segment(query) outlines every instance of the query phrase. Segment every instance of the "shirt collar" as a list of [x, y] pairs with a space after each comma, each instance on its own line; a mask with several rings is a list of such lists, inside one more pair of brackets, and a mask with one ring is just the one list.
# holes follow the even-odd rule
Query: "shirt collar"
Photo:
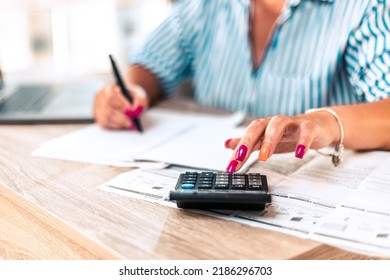
[[[287, 0], [286, 3], [287, 6], [293, 7], [298, 6], [301, 2], [303, 0]], [[318, 2], [323, 2], [331, 4], [335, 1], [333, 0], [309, 0], [307, 1]]]
[[[323, 2], [332, 3], [336, 0], [308, 0], [310, 1], [314, 1]], [[292, 2], [297, 3], [294, 5], [299, 5], [301, 1], [302, 0], [287, 0], [287, 3]], [[237, 1], [242, 3], [243, 4], [250, 4], [251, 0], [237, 0]]]
[[[278, 25], [281, 25], [289, 19], [294, 9], [301, 4], [302, 0], [287, 0], [285, 6], [284, 10], [282, 12], [277, 21]], [[333, 4], [334, 0], [305, 0], [308, 1], [316, 2], [320, 3]]]
[[[292, 10], [301, 4], [302, 0], [286, 0], [285, 7], [278, 19], [277, 21], [279, 25], [281, 25], [291, 16]], [[305, 1], [310, 1], [322, 3], [333, 4], [335, 0], [307, 0]], [[236, 0], [239, 2], [243, 5], [247, 7], [249, 7], [251, 3], [252, 0]]]

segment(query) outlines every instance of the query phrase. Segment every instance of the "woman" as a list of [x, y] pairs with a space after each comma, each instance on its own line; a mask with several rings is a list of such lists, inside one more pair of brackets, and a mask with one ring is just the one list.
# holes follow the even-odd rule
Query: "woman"
[[[122, 97], [115, 85], [108, 85], [97, 94], [94, 111], [96, 120], [101, 126], [112, 129], [128, 128], [133, 124], [127, 116], [132, 116], [160, 98], [169, 96], [182, 80], [192, 78], [196, 100], [203, 105], [221, 108], [232, 111], [241, 110], [259, 118], [251, 124], [241, 139], [229, 139], [224, 146], [235, 150], [226, 171], [232, 173], [238, 170], [253, 151], [260, 150], [259, 159], [265, 161], [275, 152], [296, 151], [296, 156], [302, 158], [309, 148], [317, 149], [330, 145], [337, 146], [333, 159], [337, 164], [343, 146], [353, 149], [390, 149], [390, 98], [390, 29], [390, 10], [388, 1], [296, 0], [214, 0], [191, 0], [180, 4], [168, 19], [152, 34], [141, 50], [133, 56], [127, 77], [129, 90], [135, 101], [131, 105]], [[304, 112], [313, 108], [324, 108], [318, 111]]]

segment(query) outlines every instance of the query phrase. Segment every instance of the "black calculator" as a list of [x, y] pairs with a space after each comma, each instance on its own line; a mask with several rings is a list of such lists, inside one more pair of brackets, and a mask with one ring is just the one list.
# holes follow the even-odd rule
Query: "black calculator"
[[263, 210], [267, 203], [271, 203], [271, 196], [268, 192], [267, 177], [258, 173], [238, 174], [240, 173], [233, 174], [210, 172], [187, 172], [180, 175], [176, 185], [175, 190], [171, 191], [169, 196], [170, 200], [174, 200], [179, 208], [212, 209]]

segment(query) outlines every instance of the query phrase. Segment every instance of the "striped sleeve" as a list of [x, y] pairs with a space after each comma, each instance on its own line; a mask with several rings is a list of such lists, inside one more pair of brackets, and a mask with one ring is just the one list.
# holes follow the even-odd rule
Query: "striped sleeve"
[[365, 13], [363, 18], [358, 27], [350, 34], [346, 51], [345, 59], [348, 75], [357, 95], [364, 101], [373, 101], [385, 98], [390, 96], [390, 2], [386, 0], [377, 0], [372, 3]]
[[164, 94], [171, 95], [179, 83], [184, 79], [191, 75], [193, 55], [193, 46], [192, 42], [194, 41], [196, 24], [198, 19], [201, 1], [189, 1], [183, 1], [176, 6], [169, 17], [153, 32], [150, 35], [146, 41], [142, 46], [130, 59], [130, 63], [139, 65], [149, 70], [157, 76], [163, 88]]

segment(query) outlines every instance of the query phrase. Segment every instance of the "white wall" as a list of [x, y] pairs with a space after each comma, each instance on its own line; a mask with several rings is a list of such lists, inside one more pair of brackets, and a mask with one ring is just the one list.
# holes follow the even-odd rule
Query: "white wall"
[[170, 10], [169, 1], [165, 0], [0, 0], [0, 62], [5, 72], [10, 72], [24, 70], [42, 65], [60, 74], [66, 74], [77, 75], [106, 72], [110, 70], [107, 57], [108, 53], [113, 53], [121, 64], [125, 64], [129, 54], [168, 14]]

